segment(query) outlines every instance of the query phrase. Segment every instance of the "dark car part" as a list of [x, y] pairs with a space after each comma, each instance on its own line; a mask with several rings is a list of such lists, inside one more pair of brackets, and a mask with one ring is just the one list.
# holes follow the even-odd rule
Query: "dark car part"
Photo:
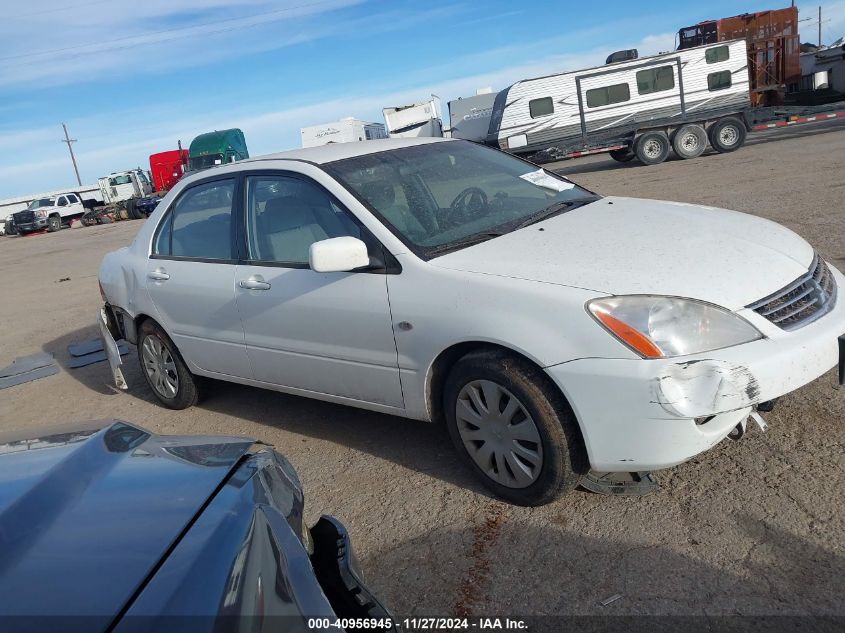
[[617, 496], [643, 496], [658, 491], [660, 487], [654, 475], [649, 472], [628, 472], [599, 473], [592, 470], [581, 479], [580, 484], [583, 488], [598, 494]]
[[845, 335], [843, 335], [838, 338], [839, 350], [839, 385], [845, 385]]
[[310, 530], [314, 545], [314, 551], [311, 560], [315, 573], [329, 600], [335, 613], [341, 618], [356, 619], [372, 619], [383, 620], [390, 618], [395, 626], [384, 630], [401, 631], [399, 624], [392, 617], [390, 613], [364, 585], [347, 531], [341, 523], [332, 517], [323, 516]]
[[34, 631], [53, 631], [59, 615], [64, 629], [87, 631], [272, 631], [309, 632], [309, 620], [336, 621], [332, 604], [346, 604], [343, 591], [350, 591], [384, 610], [362, 583], [321, 585], [309, 558], [311, 549], [321, 558], [334, 555], [337, 569], [349, 569], [347, 577], [361, 578], [354, 566], [342, 554], [352, 552], [344, 527], [334, 519], [326, 519], [342, 537], [313, 548], [303, 520], [303, 491], [293, 466], [271, 449], [257, 447], [251, 438], [158, 436], [126, 422], [103, 422], [0, 437], [0, 619], [12, 618]]

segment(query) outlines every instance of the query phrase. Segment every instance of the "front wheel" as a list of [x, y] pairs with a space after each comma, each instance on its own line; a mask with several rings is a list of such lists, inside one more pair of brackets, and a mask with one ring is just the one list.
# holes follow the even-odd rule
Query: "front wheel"
[[456, 448], [487, 488], [503, 499], [518, 505], [535, 506], [546, 504], [575, 487], [588, 469], [586, 456], [579, 430], [567, 403], [541, 371], [523, 359], [498, 351], [485, 351], [464, 356], [451, 370], [444, 392], [444, 406], [449, 433]]
[[138, 355], [142, 373], [151, 389], [160, 402], [169, 408], [179, 410], [189, 408], [199, 401], [199, 392], [197, 380], [190, 372], [172, 341], [160, 326], [151, 320], [147, 320], [139, 328]]
[[54, 215], [48, 218], [48, 232], [55, 232], [61, 230], [61, 220], [59, 216]]

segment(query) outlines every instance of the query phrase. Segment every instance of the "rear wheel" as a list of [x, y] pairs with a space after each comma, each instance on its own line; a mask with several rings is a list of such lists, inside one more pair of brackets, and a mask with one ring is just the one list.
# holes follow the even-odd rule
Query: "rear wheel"
[[663, 131], [651, 131], [643, 133], [637, 140], [635, 146], [635, 153], [640, 162], [646, 165], [655, 165], [664, 162], [669, 155], [670, 149], [670, 144], [668, 136]]
[[747, 131], [743, 122], [736, 118], [732, 117], [722, 118], [710, 127], [709, 134], [710, 142], [713, 148], [722, 153], [726, 153], [734, 151], [740, 148], [745, 142], [747, 135]]
[[61, 230], [61, 218], [57, 215], [53, 215], [48, 218], [48, 232], [55, 232]]
[[634, 159], [637, 156], [628, 148], [624, 148], [626, 149], [614, 150], [609, 152], [610, 157], [614, 160], [621, 163], [626, 163]]
[[672, 141], [673, 149], [678, 156], [683, 159], [689, 159], [699, 157], [705, 150], [707, 146], [707, 134], [703, 127], [697, 124], [690, 124], [681, 126], [674, 134]]
[[464, 356], [452, 369], [446, 383], [443, 402], [449, 433], [458, 451], [485, 485], [498, 496], [514, 504], [532, 506], [546, 504], [576, 486], [588, 468], [580, 433], [567, 403], [542, 372], [525, 360], [502, 351], [484, 351]]
[[172, 341], [158, 324], [151, 320], [145, 320], [139, 330], [138, 355], [142, 373], [153, 392], [162, 404], [171, 409], [186, 409], [197, 403], [199, 399], [198, 381], [190, 372]]

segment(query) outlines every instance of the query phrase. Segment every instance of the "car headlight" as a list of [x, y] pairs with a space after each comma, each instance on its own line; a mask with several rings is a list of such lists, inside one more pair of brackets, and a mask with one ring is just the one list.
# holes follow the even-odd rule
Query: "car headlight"
[[695, 300], [669, 297], [637, 295], [611, 297], [590, 301], [587, 305], [588, 310], [613, 336], [645, 358], [664, 358], [706, 352], [760, 339], [764, 336], [752, 325], [736, 314], [714, 305]]
[[39, 218], [43, 218], [47, 217], [47, 211], [42, 209], [41, 209], [35, 211], [35, 217]]

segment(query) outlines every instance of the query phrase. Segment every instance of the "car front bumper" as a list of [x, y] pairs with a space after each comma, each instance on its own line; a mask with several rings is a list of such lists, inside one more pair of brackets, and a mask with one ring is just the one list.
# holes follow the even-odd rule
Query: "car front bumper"
[[117, 331], [112, 312], [108, 306], [103, 306], [98, 310], [97, 319], [97, 323], [103, 345], [116, 387], [123, 390], [128, 390], [128, 385], [121, 370], [122, 362], [121, 356], [114, 333]]
[[27, 223], [16, 224], [16, 227], [19, 232], [31, 232], [39, 230], [46, 228], [48, 224], [48, 220], [45, 218], [37, 219], [31, 222]]
[[832, 268], [839, 291], [837, 304], [828, 314], [800, 329], [786, 333], [749, 310], [739, 312], [766, 334], [764, 339], [700, 355], [666, 359], [581, 359], [545, 368], [566, 395], [580, 423], [592, 469], [603, 472], [647, 471], [670, 467], [683, 462], [719, 443], [739, 424], [743, 424], [758, 404], [780, 397], [816, 379], [838, 365], [840, 381], [844, 378], [845, 324], [845, 278]]

